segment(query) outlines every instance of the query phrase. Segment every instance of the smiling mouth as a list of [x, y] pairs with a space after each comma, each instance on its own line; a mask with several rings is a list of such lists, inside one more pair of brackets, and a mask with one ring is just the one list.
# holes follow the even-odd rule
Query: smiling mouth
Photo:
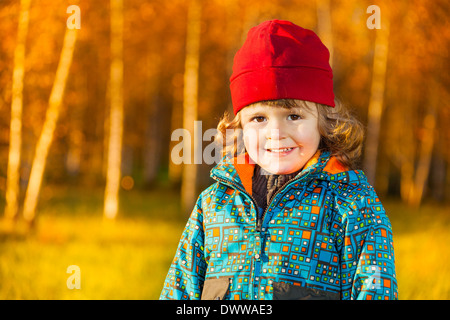
[[294, 149], [293, 147], [291, 148], [287, 148], [271, 149], [266, 149], [266, 151], [276, 153], [283, 153], [288, 152]]

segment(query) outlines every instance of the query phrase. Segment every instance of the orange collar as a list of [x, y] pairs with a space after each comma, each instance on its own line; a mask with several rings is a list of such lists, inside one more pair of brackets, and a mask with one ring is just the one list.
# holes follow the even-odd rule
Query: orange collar
[[[254, 171], [255, 165], [250, 159], [247, 152], [246, 153], [237, 157], [233, 158], [233, 164], [239, 176], [246, 191], [252, 196], [252, 179]], [[323, 171], [332, 174], [343, 172], [348, 170], [348, 168], [338, 161], [336, 157], [332, 156], [328, 161]], [[322, 152], [318, 150], [315, 154], [305, 165], [302, 170], [303, 170], [317, 163], [321, 153]]]
[[233, 164], [239, 176], [246, 191], [251, 195], [252, 195], [252, 179], [254, 171], [255, 165], [253, 162], [251, 162], [247, 152], [244, 154], [234, 158], [233, 160]]
[[[323, 170], [323, 171], [331, 174], [335, 174], [349, 170], [349, 168], [343, 165], [336, 157], [332, 156], [328, 161], [326, 165]], [[317, 163], [321, 153], [322, 152], [318, 150], [315, 154], [306, 164], [302, 170], [307, 168]]]

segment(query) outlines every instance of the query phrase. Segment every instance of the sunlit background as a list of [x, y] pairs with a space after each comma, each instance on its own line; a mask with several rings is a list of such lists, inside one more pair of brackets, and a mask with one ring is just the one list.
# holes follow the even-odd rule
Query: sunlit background
[[[393, 226], [399, 299], [450, 299], [450, 120], [450, 30], [448, 1], [376, 1], [226, 0], [0, 0], [0, 255], [0, 299], [157, 299], [187, 218], [197, 195], [212, 182], [208, 174], [212, 164], [178, 165], [171, 160], [171, 151], [180, 141], [171, 141], [171, 132], [183, 127], [193, 133], [193, 121], [202, 121], [202, 132], [214, 127], [225, 110], [230, 110], [229, 80], [234, 55], [251, 27], [268, 19], [285, 19], [315, 31], [330, 50], [336, 96], [358, 116], [367, 128], [367, 138], [361, 164], [385, 206]], [[203, 144], [192, 146], [192, 154], [211, 143], [203, 140]], [[71, 265], [79, 266], [79, 273], [66, 272]], [[367, 10], [370, 5], [377, 5], [380, 12]], [[381, 28], [371, 28], [376, 17]]]

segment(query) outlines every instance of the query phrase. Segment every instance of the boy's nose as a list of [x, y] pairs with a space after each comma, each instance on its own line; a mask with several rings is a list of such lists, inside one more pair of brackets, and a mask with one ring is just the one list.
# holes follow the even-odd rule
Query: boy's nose
[[279, 122], [275, 121], [271, 122], [270, 122], [268, 126], [266, 128], [266, 139], [276, 140], [280, 140], [284, 138], [285, 138], [285, 134], [281, 124]]
[[279, 140], [281, 135], [280, 134], [280, 130], [278, 129], [268, 129], [266, 135], [266, 139], [277, 140]]

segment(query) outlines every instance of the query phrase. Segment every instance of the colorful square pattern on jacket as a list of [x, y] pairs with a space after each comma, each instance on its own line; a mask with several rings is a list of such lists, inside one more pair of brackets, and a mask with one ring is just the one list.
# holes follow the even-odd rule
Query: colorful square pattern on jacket
[[368, 183], [362, 171], [347, 171], [331, 175], [323, 170], [329, 157], [325, 152], [319, 159], [318, 163], [304, 171], [276, 193], [266, 211], [260, 232], [256, 229], [257, 209], [252, 198], [245, 190], [239, 177], [231, 164], [223, 163], [212, 170], [213, 177], [218, 181], [201, 194], [183, 233], [176, 255], [170, 269], [160, 299], [200, 299], [204, 282], [209, 279], [225, 277], [231, 280], [224, 299], [272, 299], [274, 283], [286, 283], [296, 287], [311, 288], [321, 291], [336, 294], [342, 299], [397, 299], [397, 293], [391, 225], [382, 205], [373, 189]]

